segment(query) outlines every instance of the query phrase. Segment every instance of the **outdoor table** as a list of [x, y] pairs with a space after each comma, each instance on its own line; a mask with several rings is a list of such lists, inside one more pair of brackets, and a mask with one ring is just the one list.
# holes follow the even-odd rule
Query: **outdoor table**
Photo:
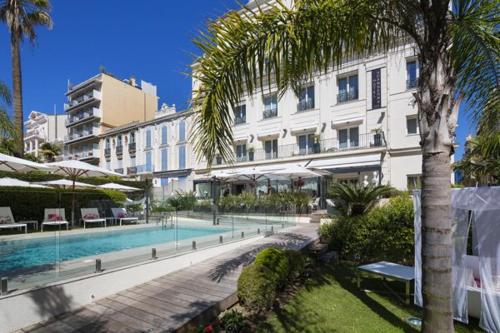
[[39, 222], [36, 220], [28, 220], [24, 221], [19, 221], [19, 223], [24, 224], [30, 225], [30, 224], [34, 226], [33, 229], [33, 230], [37, 230], [38, 232], [39, 226]]
[[[359, 266], [358, 265], [357, 269], [362, 272], [374, 275], [382, 276], [384, 281], [386, 278], [394, 280], [401, 281], [405, 283], [405, 288], [406, 304], [410, 304], [410, 285], [411, 281], [415, 279], [414, 268], [412, 267], [389, 262], [382, 261], [380, 262]], [[358, 288], [360, 288], [361, 278], [360, 274], [358, 274], [357, 281]], [[384, 283], [384, 284], [391, 292], [395, 294], [395, 293], [389, 286]]]

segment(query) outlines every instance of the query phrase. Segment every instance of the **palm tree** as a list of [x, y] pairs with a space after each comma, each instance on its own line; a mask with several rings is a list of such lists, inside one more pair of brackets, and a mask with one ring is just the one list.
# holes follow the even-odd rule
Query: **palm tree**
[[47, 162], [54, 162], [56, 156], [60, 155], [61, 151], [61, 147], [55, 143], [45, 142], [40, 147], [42, 155]]
[[20, 48], [23, 38], [27, 37], [33, 43], [36, 39], [35, 26], [40, 25], [46, 26], [50, 28], [53, 24], [49, 14], [50, 6], [49, 0], [4, 0], [0, 2], [0, 20], [5, 22], [10, 33], [11, 51], [14, 112], [14, 122], [17, 128], [18, 134], [18, 138], [16, 148], [17, 155], [23, 156], [23, 112], [22, 89], [22, 80], [21, 67]]
[[13, 144], [16, 137], [17, 132], [7, 113], [6, 107], [11, 106], [11, 97], [10, 92], [8, 88], [4, 82], [0, 81], [0, 153], [11, 155], [13, 151]]
[[336, 210], [344, 216], [358, 216], [366, 213], [372, 209], [377, 203], [380, 198], [389, 196], [396, 192], [392, 187], [383, 185], [371, 185], [344, 183], [334, 183], [329, 190], [329, 195], [334, 201]]
[[266, 82], [276, 82], [281, 97], [289, 87], [297, 92], [302, 84], [317, 74], [340, 66], [345, 59], [383, 52], [412, 43], [418, 51], [421, 73], [414, 96], [418, 111], [423, 161], [422, 216], [422, 240], [424, 317], [422, 329], [426, 332], [453, 332], [451, 272], [452, 239], [450, 197], [450, 157], [453, 153], [453, 148], [458, 110], [461, 103], [477, 112], [489, 110], [496, 113], [500, 109], [498, 56], [500, 47], [498, 32], [499, 17], [497, 0], [454, 0], [450, 9], [450, 0], [415, 0], [411, 1], [385, 0], [296, 0], [290, 8], [280, 0], [266, 4], [266, 10], [242, 8], [239, 12], [230, 12], [220, 19], [209, 24], [208, 28], [195, 42], [204, 54], [193, 67], [193, 77], [195, 81], [192, 104], [195, 111], [195, 124], [192, 134], [195, 151], [200, 159], [203, 155], [210, 164], [219, 153], [226, 160], [232, 160], [232, 123], [231, 106], [237, 106], [244, 94], [266, 89]]

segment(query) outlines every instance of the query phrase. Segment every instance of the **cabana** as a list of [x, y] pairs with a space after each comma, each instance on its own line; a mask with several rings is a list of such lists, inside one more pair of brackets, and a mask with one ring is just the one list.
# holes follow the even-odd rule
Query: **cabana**
[[[459, 321], [468, 323], [468, 316], [478, 317], [480, 321], [480, 327], [489, 332], [500, 332], [500, 187], [480, 187], [478, 188], [452, 189], [451, 199], [453, 224], [453, 242], [454, 248], [452, 262], [453, 290], [453, 302], [454, 318]], [[422, 306], [423, 302], [421, 286], [422, 274], [421, 245], [421, 208], [420, 191], [415, 191], [413, 196], [414, 200], [415, 220], [415, 304]], [[467, 245], [472, 238], [472, 247]]]

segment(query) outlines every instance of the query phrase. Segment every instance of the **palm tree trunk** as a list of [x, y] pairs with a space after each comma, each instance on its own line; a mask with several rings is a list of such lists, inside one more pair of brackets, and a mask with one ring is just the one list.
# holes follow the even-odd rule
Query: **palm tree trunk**
[[16, 152], [17, 156], [22, 157], [24, 152], [23, 127], [23, 113], [22, 90], [21, 60], [20, 57], [20, 42], [18, 38], [13, 37], [11, 40], [11, 49], [12, 71], [13, 92], [14, 112], [14, 123], [17, 129], [17, 137], [15, 138], [15, 142]]

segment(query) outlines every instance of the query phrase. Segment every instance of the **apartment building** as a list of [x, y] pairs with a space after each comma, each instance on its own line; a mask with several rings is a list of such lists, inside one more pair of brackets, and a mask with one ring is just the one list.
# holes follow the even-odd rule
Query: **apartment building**
[[52, 115], [32, 110], [24, 124], [25, 131], [24, 138], [24, 153], [31, 153], [38, 157], [40, 148], [42, 144], [47, 142], [49, 143], [62, 144], [66, 133], [66, 129], [65, 122], [67, 118], [67, 115], [60, 115], [56, 114]]
[[[289, 89], [279, 100], [276, 87], [271, 84], [263, 90], [246, 95], [233, 110], [234, 116], [233, 134], [234, 138], [234, 161], [224, 161], [220, 157], [213, 161], [212, 170], [225, 170], [253, 166], [265, 169], [282, 168], [288, 164], [297, 164], [330, 172], [332, 176], [306, 180], [303, 189], [323, 193], [330, 182], [347, 182], [389, 184], [401, 190], [413, 188], [420, 185], [422, 160], [416, 107], [413, 102], [413, 93], [416, 89], [419, 71], [416, 49], [411, 45], [405, 45], [386, 53], [355, 59], [345, 59], [341, 67], [318, 73], [310, 81], [305, 82], [298, 95]], [[195, 186], [198, 193], [207, 192], [209, 180], [196, 180]], [[206, 161], [202, 161], [195, 166], [195, 174], [202, 175], [208, 171]], [[236, 193], [242, 191], [247, 184], [235, 182], [230, 189]], [[265, 192], [269, 184], [264, 179], [260, 185]], [[288, 186], [276, 182], [276, 188]], [[270, 1], [258, 1], [260, 6]], [[255, 6], [258, 2], [252, 1], [249, 6]], [[197, 88], [198, 82], [194, 81], [192, 87]]]
[[99, 165], [100, 152], [99, 145], [99, 136], [107, 130], [135, 121], [143, 122], [154, 118], [158, 105], [156, 86], [142, 80], [139, 86], [134, 78], [121, 80], [107, 73], [101, 73], [76, 85], [69, 85], [66, 95], [69, 102], [65, 106], [65, 111], [68, 116], [66, 121], [67, 135], [64, 140], [66, 159], [76, 159]]
[[154, 119], [144, 122], [133, 122], [107, 131], [100, 136], [100, 143], [103, 148], [100, 158], [100, 166], [127, 176], [139, 179], [152, 179], [154, 197], [160, 199], [178, 191], [192, 191], [193, 187], [192, 176], [192, 161], [191, 146], [188, 140], [188, 132], [191, 125], [191, 111], [176, 112], [175, 105], [169, 106], [164, 104], [155, 115]]

